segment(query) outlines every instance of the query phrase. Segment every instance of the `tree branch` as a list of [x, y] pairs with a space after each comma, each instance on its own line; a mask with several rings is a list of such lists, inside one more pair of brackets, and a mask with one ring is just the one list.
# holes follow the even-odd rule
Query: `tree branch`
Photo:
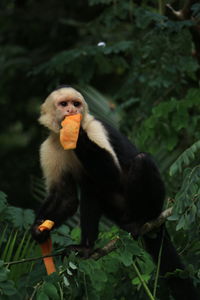
[[140, 230], [140, 235], [143, 235], [149, 233], [151, 231], [160, 227], [172, 213], [172, 207], [169, 208], [162, 212], [158, 218], [149, 222], [145, 223]]
[[4, 265], [4, 266], [8, 267], [14, 265], [22, 263], [32, 262], [38, 260], [49, 257], [54, 257], [63, 255], [61, 254], [64, 252], [60, 253], [62, 252], [57, 252], [59, 253], [56, 253], [48, 255], [42, 256], [31, 258], [23, 259], [16, 261], [5, 262]]
[[[178, 10], [175, 10], [170, 4], [166, 4], [166, 6], [170, 11], [175, 18], [180, 21], [183, 20], [189, 20], [194, 21], [194, 25], [192, 26], [191, 26], [190, 30], [193, 40], [195, 47], [195, 52], [191, 54], [196, 57], [196, 58], [200, 66], [200, 20], [196, 18], [192, 14], [192, 5], [193, 5], [200, 2], [197, 0], [185, 0], [185, 2], [182, 9]], [[198, 72], [198, 76], [200, 76], [199, 71]]]
[[[141, 228], [139, 233], [141, 236], [146, 234], [160, 227], [172, 213], [172, 206], [161, 213], [157, 219], [151, 221], [144, 224]], [[99, 249], [92, 254], [90, 258], [97, 260], [103, 256], [104, 256], [116, 249], [116, 245], [119, 238], [112, 239], [108, 244], [103, 247], [104, 248]]]
[[190, 18], [191, 16], [192, 11], [191, 10], [192, 5], [193, 5], [198, 2], [195, 0], [186, 0], [184, 4], [182, 9], [178, 10], [178, 11], [173, 8], [169, 3], [167, 4], [166, 5], [166, 6], [172, 13], [177, 19], [181, 20], [185, 20]]

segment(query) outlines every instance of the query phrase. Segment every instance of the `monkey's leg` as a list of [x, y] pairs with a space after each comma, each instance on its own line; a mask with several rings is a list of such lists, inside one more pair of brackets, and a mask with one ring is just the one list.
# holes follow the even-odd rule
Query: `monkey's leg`
[[97, 195], [93, 194], [90, 192], [86, 195], [82, 196], [80, 204], [80, 210], [81, 216], [80, 214], [81, 232], [81, 245], [83, 245], [89, 248], [93, 248], [95, 242], [98, 236], [99, 229], [98, 228], [99, 222], [101, 215], [101, 210], [98, 202]]
[[82, 193], [80, 203], [80, 215], [81, 237], [81, 241], [79, 245], [72, 245], [68, 246], [64, 252], [64, 256], [68, 254], [70, 250], [78, 252], [80, 256], [87, 258], [93, 253], [93, 250], [94, 244], [98, 236], [98, 226], [101, 215], [101, 210], [99, 206], [98, 198], [96, 194], [92, 192], [92, 188], [91, 186], [91, 191], [89, 188], [85, 189], [85, 186], [82, 190]]

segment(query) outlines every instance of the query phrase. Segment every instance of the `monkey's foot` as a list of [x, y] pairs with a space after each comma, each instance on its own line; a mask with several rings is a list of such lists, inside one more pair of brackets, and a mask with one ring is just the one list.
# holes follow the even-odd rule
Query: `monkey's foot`
[[72, 251], [78, 253], [78, 256], [85, 258], [85, 259], [90, 257], [90, 256], [94, 251], [93, 249], [82, 245], [70, 245], [66, 247], [62, 254], [62, 258], [63, 260], [65, 256], [69, 256], [69, 255]]
[[140, 235], [141, 226], [143, 226], [139, 223], [133, 222], [132, 223], [124, 224], [120, 226], [122, 229], [130, 233], [131, 233], [131, 234], [134, 239], [138, 239]]

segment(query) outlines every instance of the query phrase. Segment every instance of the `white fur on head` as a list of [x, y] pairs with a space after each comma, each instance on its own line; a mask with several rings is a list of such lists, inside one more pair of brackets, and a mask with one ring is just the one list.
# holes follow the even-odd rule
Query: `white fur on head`
[[46, 127], [52, 131], [56, 133], [59, 133], [60, 129], [60, 125], [57, 120], [56, 115], [56, 108], [55, 104], [56, 100], [57, 99], [62, 96], [66, 96], [66, 99], [75, 98], [75, 99], [79, 99], [83, 104], [83, 114], [82, 123], [84, 120], [85, 115], [87, 115], [88, 111], [88, 106], [85, 100], [81, 94], [76, 90], [70, 87], [62, 87], [59, 89], [54, 91], [49, 95], [41, 106], [41, 115], [39, 119], [40, 124], [44, 125]]

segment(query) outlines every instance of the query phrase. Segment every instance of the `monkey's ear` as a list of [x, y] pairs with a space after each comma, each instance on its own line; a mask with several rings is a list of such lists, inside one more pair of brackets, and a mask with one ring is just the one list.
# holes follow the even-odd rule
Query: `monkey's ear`
[[56, 133], [59, 133], [60, 129], [60, 126], [56, 120], [55, 113], [55, 109], [53, 107], [53, 103], [44, 101], [46, 102], [41, 105], [41, 112], [40, 116], [38, 120], [40, 124], [46, 127], [50, 130]]
[[43, 119], [44, 119], [44, 116], [47, 112], [45, 105], [45, 103], [43, 103], [40, 107], [40, 117], [38, 119], [39, 123], [45, 126], [45, 123]]

